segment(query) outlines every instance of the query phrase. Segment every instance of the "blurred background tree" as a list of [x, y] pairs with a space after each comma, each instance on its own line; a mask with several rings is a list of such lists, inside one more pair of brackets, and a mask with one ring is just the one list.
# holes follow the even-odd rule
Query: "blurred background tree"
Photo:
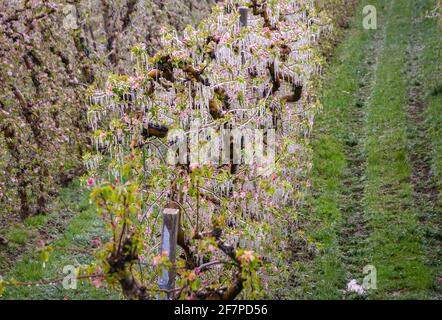
[[87, 89], [102, 82], [109, 72], [120, 73], [131, 69], [130, 49], [138, 42], [146, 43], [150, 52], [158, 50], [161, 26], [171, 25], [180, 30], [207, 15], [215, 0], [199, 1], [153, 0], [16, 0], [0, 2], [0, 218], [16, 219], [47, 212], [51, 197], [56, 196], [59, 185], [64, 185], [83, 172], [82, 156], [90, 148], [89, 129], [86, 119]]

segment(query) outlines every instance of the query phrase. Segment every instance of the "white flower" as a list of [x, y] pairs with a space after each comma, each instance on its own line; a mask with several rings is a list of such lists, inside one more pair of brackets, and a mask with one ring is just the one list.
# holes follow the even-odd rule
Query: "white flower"
[[347, 291], [349, 292], [353, 292], [357, 293], [361, 295], [365, 293], [365, 290], [363, 286], [359, 285], [355, 279], [352, 279], [347, 285]]

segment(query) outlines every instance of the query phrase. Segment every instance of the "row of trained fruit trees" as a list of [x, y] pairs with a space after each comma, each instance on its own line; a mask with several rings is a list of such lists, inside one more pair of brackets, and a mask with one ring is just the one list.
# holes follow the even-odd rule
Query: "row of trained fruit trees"
[[[177, 299], [224, 299], [265, 297], [283, 276], [291, 253], [290, 240], [307, 183], [306, 175], [310, 168], [308, 148], [308, 138], [319, 104], [313, 92], [322, 61], [316, 43], [324, 30], [312, 0], [230, 0], [215, 7], [212, 14], [196, 28], [188, 27], [180, 37], [173, 29], [163, 28], [162, 50], [151, 56], [142, 44], [131, 50], [137, 66], [131, 75], [111, 75], [106, 89], [92, 94], [88, 117], [93, 128], [97, 153], [87, 156], [86, 162], [92, 174], [88, 184], [93, 187], [92, 197], [112, 236], [100, 253], [101, 269], [108, 283], [121, 288], [128, 299], [155, 299], [158, 293]], [[172, 264], [160, 248], [164, 208], [177, 209], [179, 213], [178, 249], [176, 262]], [[157, 286], [159, 275], [171, 267], [176, 270], [177, 280], [174, 288], [166, 292]]]
[[109, 72], [131, 70], [130, 55], [126, 53], [139, 41], [147, 42], [152, 53], [159, 45], [159, 31], [161, 24], [172, 24], [179, 30], [207, 15], [214, 1], [210, 0], [58, 0], [10, 0], [0, 2], [0, 222], [12, 220], [23, 220], [34, 215], [43, 215], [52, 212], [60, 188], [65, 187], [79, 175], [84, 174], [82, 156], [90, 150], [89, 131], [86, 115], [87, 106], [86, 89], [90, 86], [101, 86]]

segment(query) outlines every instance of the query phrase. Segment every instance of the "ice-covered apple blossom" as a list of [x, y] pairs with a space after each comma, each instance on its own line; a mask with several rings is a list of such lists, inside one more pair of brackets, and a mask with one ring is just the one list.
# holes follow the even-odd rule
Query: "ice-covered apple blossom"
[[[287, 246], [307, 182], [305, 177], [310, 168], [308, 145], [309, 133], [319, 104], [313, 92], [322, 61], [316, 45], [323, 29], [312, 0], [229, 0], [213, 9], [213, 13], [196, 28], [188, 27], [182, 35], [171, 29], [163, 29], [162, 49], [150, 57], [142, 44], [132, 49], [137, 67], [132, 75], [111, 75], [105, 89], [92, 94], [88, 117], [95, 132], [95, 147], [102, 155], [110, 155], [107, 179], [100, 181], [92, 196], [114, 235], [103, 259], [111, 281], [119, 281], [127, 297], [150, 298], [149, 289], [163, 266], [169, 264], [159, 251], [162, 209], [168, 207], [180, 209], [180, 226], [178, 242], [182, 250], [177, 265], [178, 275], [177, 286], [181, 288], [174, 293], [177, 298], [233, 298], [242, 292], [249, 297], [260, 295], [260, 281], [269, 279], [266, 266], [272, 264], [281, 269], [285, 257], [282, 253]], [[191, 157], [203, 150], [205, 143], [213, 143], [224, 130], [262, 130], [260, 141], [263, 155], [274, 149], [275, 156], [271, 171], [263, 170], [261, 163], [234, 162], [234, 156], [242, 158], [255, 147], [256, 141], [249, 142], [242, 136], [216, 144], [216, 148], [230, 151], [229, 161], [200, 163]], [[177, 130], [187, 139], [197, 136], [199, 143], [185, 146], [184, 160], [172, 165], [166, 159], [174, 140], [169, 135]], [[240, 24], [239, 7], [249, 8], [248, 26]], [[270, 136], [267, 131], [275, 132], [273, 144]], [[92, 170], [100, 164], [90, 161]], [[136, 263], [140, 255], [146, 263]]]

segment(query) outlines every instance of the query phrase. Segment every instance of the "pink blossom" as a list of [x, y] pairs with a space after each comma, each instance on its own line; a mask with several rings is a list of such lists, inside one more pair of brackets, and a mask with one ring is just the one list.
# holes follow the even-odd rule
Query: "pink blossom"
[[160, 255], [158, 255], [154, 257], [152, 263], [155, 268], [160, 262], [162, 257], [161, 255]]
[[183, 60], [185, 60], [189, 59], [190, 55], [188, 51], [181, 50], [174, 52], [174, 54], [175, 58]]
[[190, 171], [194, 171], [199, 168], [199, 164], [197, 163], [193, 163], [189, 165], [189, 169]]
[[195, 281], [196, 277], [196, 273], [195, 272], [191, 272], [190, 274], [189, 272], [188, 279], [190, 281]]
[[96, 287], [96, 288], [100, 288], [104, 286], [103, 285], [101, 277], [98, 277], [96, 278], [91, 281], [92, 285]]
[[254, 261], [255, 259], [254, 251], [250, 250], [248, 251], [244, 251], [244, 252], [240, 257], [241, 261], [250, 262]]
[[160, 34], [164, 34], [164, 33], [168, 32], [168, 30], [166, 26], [161, 26], [159, 30], [160, 32]]
[[94, 248], [99, 248], [101, 245], [102, 244], [101, 239], [100, 237], [97, 237], [91, 240], [91, 246]]
[[36, 246], [38, 249], [43, 249], [45, 246], [45, 241], [41, 239], [37, 241]]
[[224, 45], [228, 43], [228, 42], [230, 35], [229, 33], [224, 33], [221, 37], [220, 41], [219, 42], [220, 45]]
[[93, 279], [91, 282], [96, 288], [100, 288], [104, 286], [102, 282], [103, 281], [102, 270], [100, 266], [97, 266], [97, 267], [93, 273], [92, 272]]
[[95, 179], [92, 177], [90, 177], [87, 182], [87, 186], [90, 187], [94, 186], [95, 184]]

